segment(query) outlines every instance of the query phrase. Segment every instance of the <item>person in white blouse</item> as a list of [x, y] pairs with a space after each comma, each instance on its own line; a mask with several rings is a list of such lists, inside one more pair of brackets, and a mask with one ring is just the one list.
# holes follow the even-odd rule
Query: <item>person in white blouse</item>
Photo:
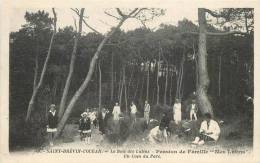
[[173, 115], [174, 113], [173, 118], [176, 124], [179, 124], [177, 123], [181, 122], [181, 116], [182, 118], [181, 111], [181, 104], [180, 99], [176, 99], [175, 103], [173, 107]]
[[135, 104], [134, 103], [133, 101], [131, 104], [131, 108], [130, 106], [131, 110], [131, 120], [132, 122], [136, 122], [136, 117], [137, 109]]
[[113, 109], [113, 113], [112, 111], [113, 116], [113, 120], [116, 121], [120, 119], [121, 110], [119, 105], [120, 104], [116, 103]]
[[194, 144], [203, 145], [205, 142], [210, 141], [216, 141], [220, 138], [219, 137], [221, 131], [218, 123], [214, 120], [212, 118], [210, 113], [205, 113], [205, 119], [206, 120], [202, 121], [200, 129], [199, 134], [192, 143]]

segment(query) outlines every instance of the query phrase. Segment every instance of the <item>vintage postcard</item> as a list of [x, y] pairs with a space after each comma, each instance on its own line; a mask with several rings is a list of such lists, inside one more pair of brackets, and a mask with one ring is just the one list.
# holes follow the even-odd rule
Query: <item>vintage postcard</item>
[[260, 144], [259, 140], [260, 120], [258, 106], [258, 85], [259, 51], [259, 1], [236, 1], [232, 0], [218, 1], [179, 1], [175, 0], [159, 1], [121, 1], [117, 0], [103, 1], [78, 0], [74, 1], [32, 1], [17, 0], [13, 1], [1, 1], [0, 38], [0, 109], [0, 163], [23, 162], [129, 162], [231, 162], [259, 162]]

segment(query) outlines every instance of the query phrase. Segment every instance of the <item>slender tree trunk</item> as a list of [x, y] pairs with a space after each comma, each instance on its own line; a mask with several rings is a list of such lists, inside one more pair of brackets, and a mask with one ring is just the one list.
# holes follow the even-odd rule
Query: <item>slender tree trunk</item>
[[40, 39], [36, 38], [36, 53], [35, 62], [34, 77], [34, 82], [33, 89], [35, 89], [37, 85], [38, 72], [39, 70], [38, 71], [39, 67], [39, 41], [38, 40]]
[[[127, 90], [128, 90], [127, 94], [127, 98], [129, 98], [130, 95], [131, 85], [133, 79], [134, 73], [134, 66], [131, 70], [130, 80], [129, 81], [127, 85]], [[131, 67], [130, 66], [130, 68], [131, 68]]]
[[173, 79], [172, 80], [173, 76], [172, 71], [170, 71], [170, 86], [169, 99], [170, 97], [169, 101], [169, 105], [172, 105], [172, 87], [173, 83], [172, 85]]
[[111, 60], [111, 96], [110, 100], [113, 101], [114, 99], [114, 54], [112, 51]]
[[140, 91], [139, 102], [140, 104], [142, 102], [143, 98], [144, 87], [145, 79], [145, 75], [141, 75], [143, 76], [142, 79], [142, 83]]
[[67, 99], [70, 86], [75, 65], [76, 57], [78, 42], [78, 41], [80, 38], [82, 30], [82, 25], [84, 13], [84, 8], [82, 8], [80, 12], [79, 25], [79, 29], [74, 40], [74, 44], [72, 53], [71, 54], [70, 66], [69, 70], [69, 74], [68, 74], [65, 86], [63, 92], [60, 104], [60, 106], [58, 114], [60, 120], [64, 112], [64, 110], [66, 106]]
[[221, 94], [221, 74], [222, 60], [221, 62], [222, 59], [220, 55], [219, 58], [219, 68], [218, 81], [218, 94], [219, 98]]
[[151, 62], [149, 62], [147, 74], [147, 83], [146, 96], [146, 100], [149, 101], [149, 87], [150, 73], [150, 68]]
[[165, 80], [165, 84], [164, 97], [164, 105], [168, 104], [167, 103], [167, 96], [168, 82], [168, 70], [169, 66], [167, 62], [166, 76]]
[[117, 93], [118, 97], [117, 95], [118, 99], [117, 97], [118, 101], [120, 97], [121, 86], [121, 82], [122, 78], [121, 80], [122, 76], [122, 71], [120, 69], [119, 76], [118, 89], [118, 95]]
[[160, 42], [159, 45], [159, 59], [157, 63], [157, 100], [156, 104], [159, 104], [159, 89], [160, 91], [159, 84], [159, 79], [160, 65], [161, 50]]
[[101, 111], [102, 101], [102, 75], [101, 66], [101, 62], [100, 60], [98, 65], [99, 67], [99, 113]]
[[138, 76], [137, 83], [135, 91], [133, 100], [135, 100], [137, 95], [137, 93], [139, 89], [138, 90], [140, 82], [140, 78]]
[[207, 92], [210, 80], [209, 81], [207, 66], [207, 55], [206, 36], [206, 26], [207, 28], [206, 21], [205, 11], [203, 8], [199, 8], [198, 11], [199, 32], [199, 45], [198, 62], [199, 82], [199, 86], [197, 92], [198, 104], [200, 109], [203, 114], [208, 113], [210, 113], [213, 117], [213, 111], [211, 103], [208, 98]]
[[180, 76], [179, 91], [179, 98], [182, 99], [183, 89], [183, 81], [182, 83], [183, 79], [183, 71], [185, 59], [185, 54], [183, 54], [183, 58], [181, 64], [181, 71]]
[[126, 78], [125, 71], [126, 67], [124, 67], [123, 72], [123, 77], [124, 89], [125, 103], [126, 113], [128, 113], [128, 106], [127, 95], [127, 91]]
[[54, 40], [54, 39], [56, 32], [56, 24], [57, 20], [56, 13], [53, 7], [52, 11], [53, 9], [54, 19], [54, 29], [50, 42], [48, 51], [43, 67], [39, 81], [37, 85], [33, 91], [31, 98], [29, 102], [29, 103], [26, 116], [26, 121], [27, 123], [31, 115], [32, 110], [33, 112], [36, 97], [39, 91], [42, 86], [42, 85], [46, 72], [49, 61], [52, 48]]
[[55, 136], [56, 139], [60, 134], [61, 132], [64, 128], [67, 121], [74, 106], [77, 101], [82, 94], [84, 90], [85, 90], [89, 83], [93, 74], [96, 63], [97, 60], [103, 47], [108, 40], [122, 25], [126, 19], [124, 18], [120, 20], [120, 21], [116, 27], [112, 29], [112, 31], [107, 34], [107, 35], [102, 41], [99, 45], [94, 55], [91, 60], [88, 73], [84, 81], [74, 95], [70, 101], [69, 104], [66, 109], [65, 112], [58, 125], [57, 132]]

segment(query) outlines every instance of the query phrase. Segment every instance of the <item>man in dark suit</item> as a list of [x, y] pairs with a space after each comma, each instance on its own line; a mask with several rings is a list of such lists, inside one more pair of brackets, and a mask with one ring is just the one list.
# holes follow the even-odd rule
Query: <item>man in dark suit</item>
[[98, 118], [99, 128], [100, 133], [102, 136], [101, 143], [103, 142], [105, 134], [106, 134], [107, 121], [108, 117], [108, 112], [110, 111], [106, 110], [108, 109], [102, 108], [101, 112], [98, 114]]

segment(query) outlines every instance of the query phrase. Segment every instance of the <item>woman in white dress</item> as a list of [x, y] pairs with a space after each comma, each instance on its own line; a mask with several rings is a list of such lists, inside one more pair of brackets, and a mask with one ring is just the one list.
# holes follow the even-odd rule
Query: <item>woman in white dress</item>
[[173, 115], [174, 113], [173, 118], [176, 124], [180, 124], [179, 123], [181, 120], [181, 115], [182, 117], [181, 112], [181, 103], [179, 99], [176, 99], [175, 103], [173, 107]]

